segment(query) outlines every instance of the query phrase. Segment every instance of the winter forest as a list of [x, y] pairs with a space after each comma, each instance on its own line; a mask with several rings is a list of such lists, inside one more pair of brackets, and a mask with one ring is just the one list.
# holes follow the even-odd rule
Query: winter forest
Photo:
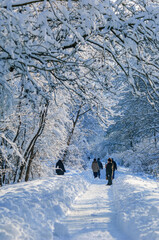
[[[0, 0], [0, 7], [0, 240], [142, 240], [159, 240], [159, 129], [159, 0]], [[114, 158], [118, 166], [112, 184], [106, 184], [107, 158]], [[103, 165], [100, 177], [94, 178], [91, 166], [93, 158], [100, 158]], [[66, 169], [65, 176], [56, 176], [57, 160], [62, 160]]]
[[120, 164], [131, 168], [135, 171], [143, 171], [157, 176], [159, 169], [159, 147], [158, 143], [159, 131], [159, 31], [159, 4], [157, 0], [78, 0], [57, 1], [53, 0], [2, 0], [0, 4], [0, 147], [0, 185], [15, 183], [54, 174], [55, 161], [62, 159], [69, 166], [85, 169], [91, 157], [96, 156], [103, 158], [108, 155], [116, 156]]

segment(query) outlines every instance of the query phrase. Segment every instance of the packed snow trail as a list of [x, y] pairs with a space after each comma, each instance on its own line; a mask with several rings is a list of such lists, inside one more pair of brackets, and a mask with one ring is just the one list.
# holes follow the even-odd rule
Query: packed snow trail
[[60, 220], [55, 222], [54, 227], [54, 240], [132, 240], [159, 240], [159, 185], [156, 179], [151, 179], [145, 175], [135, 175], [128, 169], [119, 167], [112, 185], [107, 187], [105, 177], [105, 168], [102, 172], [102, 179], [94, 179], [92, 174], [92, 180], [89, 179], [90, 185], [86, 192], [75, 200], [67, 215]]
[[89, 187], [89, 188], [82, 196], [77, 198], [72, 207], [69, 211], [66, 218], [65, 218], [60, 222], [56, 222], [54, 226], [55, 227], [54, 232], [54, 236], [55, 240], [57, 239], [64, 240], [92, 240], [96, 239], [103, 240], [128, 240], [128, 238], [119, 232], [112, 221], [114, 219], [112, 209], [112, 204], [110, 196], [110, 192], [112, 191], [111, 186], [106, 185], [107, 181], [102, 177], [103, 179], [96, 178]]

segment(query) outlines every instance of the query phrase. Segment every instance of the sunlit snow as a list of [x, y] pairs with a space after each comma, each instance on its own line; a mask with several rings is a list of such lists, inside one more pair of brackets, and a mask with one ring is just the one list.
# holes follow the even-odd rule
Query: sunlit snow
[[66, 175], [62, 176], [56, 176], [51, 178], [31, 181], [31, 182], [5, 186], [1, 188], [0, 197], [0, 240], [17, 240], [21, 239], [44, 240], [86, 240], [98, 239], [103, 240], [107, 239], [112, 240], [146, 240], [150, 239], [159, 240], [159, 223], [158, 219], [159, 213], [159, 197], [158, 182], [154, 179], [143, 176], [135, 176], [127, 169], [119, 167], [112, 185], [107, 187], [105, 177], [105, 168], [101, 173], [101, 179], [94, 179], [90, 169], [84, 172], [72, 171], [67, 171]]

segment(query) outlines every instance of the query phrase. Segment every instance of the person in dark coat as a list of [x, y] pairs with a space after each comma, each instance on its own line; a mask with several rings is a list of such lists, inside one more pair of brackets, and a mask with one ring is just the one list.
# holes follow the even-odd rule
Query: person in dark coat
[[92, 167], [94, 178], [96, 178], [99, 170], [99, 166], [97, 161], [95, 157], [92, 163]]
[[112, 157], [113, 170], [113, 180], [115, 176], [115, 170], [117, 170], [117, 164]]
[[59, 161], [56, 163], [56, 171], [57, 175], [64, 175], [65, 171], [66, 172], [63, 162], [61, 160], [57, 160]]
[[100, 162], [100, 158], [98, 158], [97, 161], [99, 168], [99, 170], [97, 175], [100, 179], [100, 170], [103, 169], [103, 165], [101, 161]]
[[110, 158], [108, 158], [108, 163], [106, 165], [106, 178], [108, 181], [107, 185], [112, 185], [112, 176], [113, 172], [112, 159]]

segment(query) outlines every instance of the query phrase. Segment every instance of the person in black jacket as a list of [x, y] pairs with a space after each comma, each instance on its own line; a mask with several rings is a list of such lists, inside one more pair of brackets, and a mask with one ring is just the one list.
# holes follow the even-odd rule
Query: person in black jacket
[[56, 171], [57, 175], [64, 175], [65, 171], [66, 172], [63, 162], [61, 160], [57, 160], [59, 161], [56, 163]]
[[99, 168], [99, 170], [97, 175], [100, 179], [100, 170], [103, 169], [103, 165], [101, 161], [100, 162], [100, 158], [97, 159], [97, 160]]
[[107, 185], [112, 185], [112, 176], [113, 172], [112, 159], [110, 158], [109, 157], [108, 162], [106, 165], [106, 178], [108, 181]]
[[117, 164], [112, 157], [113, 170], [113, 177], [112, 177], [114, 180], [115, 176], [115, 170], [117, 170]]

